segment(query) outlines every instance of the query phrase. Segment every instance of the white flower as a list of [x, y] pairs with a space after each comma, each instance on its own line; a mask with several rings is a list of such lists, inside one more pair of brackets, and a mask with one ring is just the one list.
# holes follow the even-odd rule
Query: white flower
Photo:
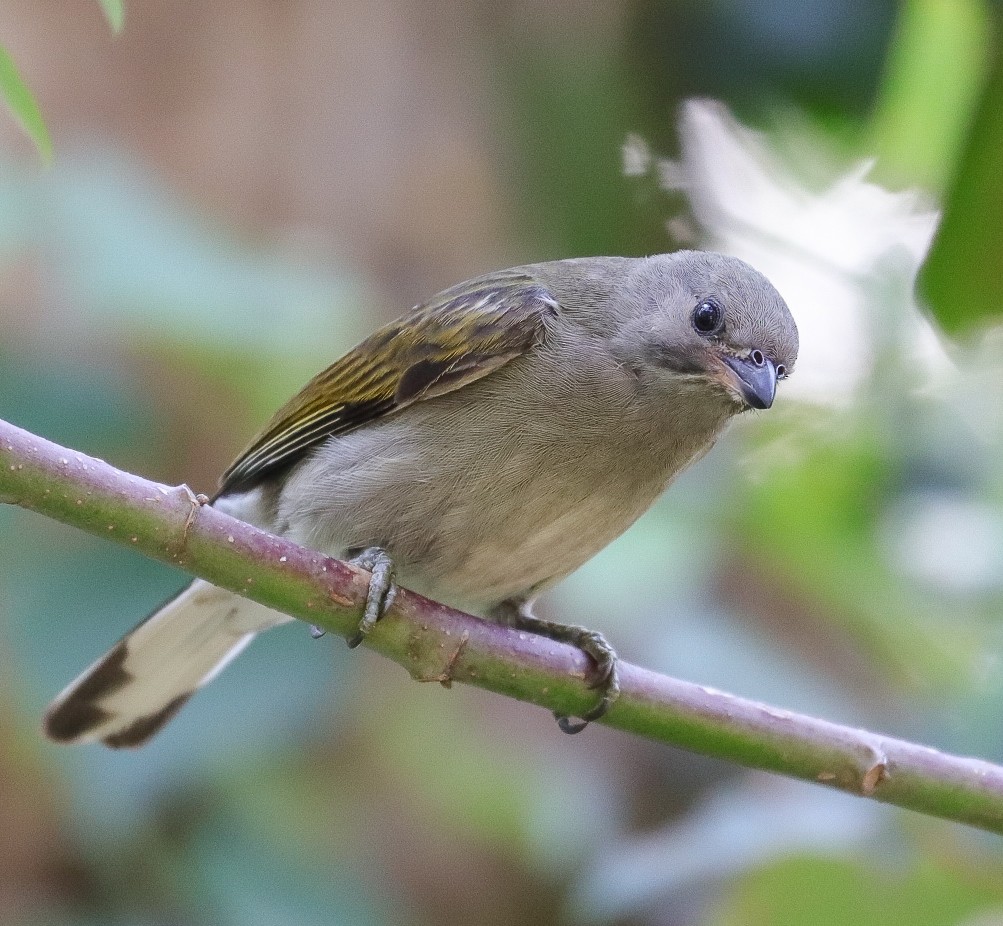
[[[822, 403], [849, 402], [857, 385], [868, 375], [881, 338], [894, 331], [896, 348], [930, 374], [952, 367], [936, 335], [913, 301], [913, 283], [937, 229], [938, 213], [915, 192], [892, 192], [867, 179], [872, 164], [860, 164], [816, 189], [810, 189], [767, 137], [738, 124], [721, 104], [697, 99], [684, 104], [681, 117], [682, 161], [659, 164], [660, 183], [686, 193], [702, 232], [701, 245], [745, 259], [769, 278], [788, 302], [800, 330], [801, 350], [796, 373], [784, 387], [783, 394]], [[798, 161], [818, 167], [829, 162], [828, 152], [806, 132], [797, 137]]]

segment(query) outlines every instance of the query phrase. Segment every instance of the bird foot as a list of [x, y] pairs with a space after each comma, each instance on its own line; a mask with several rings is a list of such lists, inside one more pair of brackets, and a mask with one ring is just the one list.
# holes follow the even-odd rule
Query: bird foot
[[360, 645], [392, 602], [396, 594], [396, 586], [393, 581], [394, 567], [392, 559], [385, 549], [374, 546], [365, 549], [348, 561], [371, 572], [371, 577], [364, 612], [355, 635], [348, 640], [348, 648], [355, 648]]
[[495, 611], [495, 618], [514, 627], [560, 642], [566, 642], [580, 649], [590, 657], [595, 665], [587, 686], [600, 692], [600, 698], [597, 704], [576, 720], [555, 711], [555, 717], [562, 732], [569, 734], [580, 733], [592, 722], [604, 716], [619, 697], [620, 689], [617, 667], [618, 657], [613, 647], [601, 633], [575, 625], [567, 625], [535, 618], [528, 603], [506, 602]]
[[600, 699], [595, 706], [583, 714], [577, 721], [567, 716], [554, 712], [560, 731], [571, 735], [580, 733], [593, 721], [598, 720], [604, 716], [619, 696], [620, 690], [617, 666], [618, 658], [612, 646], [601, 633], [577, 626], [566, 626], [567, 635], [562, 638], [584, 652], [594, 661], [595, 669], [587, 686], [600, 692]]

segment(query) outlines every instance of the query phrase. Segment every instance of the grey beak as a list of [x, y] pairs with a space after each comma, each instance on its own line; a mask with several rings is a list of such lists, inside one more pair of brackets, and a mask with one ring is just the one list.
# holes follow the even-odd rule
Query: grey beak
[[747, 358], [739, 358], [727, 355], [723, 358], [725, 362], [737, 376], [743, 397], [750, 407], [758, 409], [770, 408], [774, 400], [776, 390], [777, 376], [774, 364], [763, 356], [762, 352], [754, 349]]

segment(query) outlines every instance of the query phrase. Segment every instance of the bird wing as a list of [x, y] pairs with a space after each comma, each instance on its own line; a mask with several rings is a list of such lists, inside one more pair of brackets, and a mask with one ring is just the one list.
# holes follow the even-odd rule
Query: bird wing
[[504, 271], [456, 285], [383, 327], [314, 378], [279, 411], [223, 475], [217, 496], [250, 488], [260, 480], [300, 459], [309, 449], [329, 437], [344, 434], [420, 401], [450, 392], [487, 375], [532, 347], [541, 337], [545, 319], [557, 312], [557, 302], [545, 287], [524, 271]]

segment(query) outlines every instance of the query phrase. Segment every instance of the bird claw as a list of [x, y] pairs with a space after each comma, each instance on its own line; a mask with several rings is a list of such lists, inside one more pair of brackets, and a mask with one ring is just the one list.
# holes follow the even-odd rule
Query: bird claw
[[618, 658], [614, 649], [601, 633], [578, 627], [569, 627], [568, 641], [587, 654], [595, 664], [595, 670], [587, 684], [590, 689], [601, 691], [601, 697], [596, 706], [587, 711], [576, 721], [566, 715], [554, 712], [560, 731], [572, 735], [582, 732], [590, 723], [603, 717], [619, 697], [620, 689], [617, 666]]
[[359, 646], [386, 610], [391, 605], [396, 593], [396, 587], [393, 581], [394, 567], [392, 559], [386, 551], [379, 547], [369, 547], [351, 559], [351, 563], [372, 572], [363, 616], [359, 623], [357, 631], [348, 641], [348, 647], [353, 649]]
[[568, 643], [578, 648], [591, 658], [595, 666], [586, 685], [591, 689], [601, 691], [600, 701], [577, 720], [557, 712], [553, 713], [561, 731], [568, 734], [578, 734], [590, 723], [604, 716], [619, 697], [620, 689], [617, 667], [618, 657], [612, 646], [601, 633], [574, 625], [566, 625], [540, 619], [533, 615], [529, 603], [510, 600], [497, 607], [494, 618], [507, 624], [556, 641]]

